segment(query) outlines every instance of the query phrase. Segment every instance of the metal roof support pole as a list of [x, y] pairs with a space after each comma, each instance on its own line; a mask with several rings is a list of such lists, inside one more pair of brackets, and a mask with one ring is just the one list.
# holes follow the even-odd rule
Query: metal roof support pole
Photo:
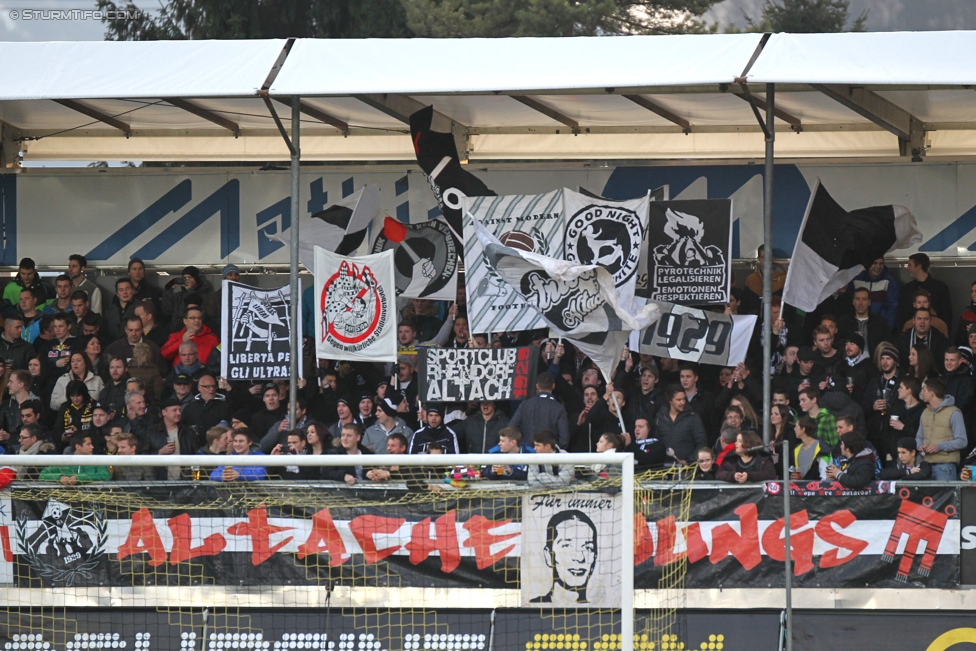
[[289, 338], [291, 351], [290, 358], [289, 423], [293, 428], [297, 422], [296, 415], [299, 372], [299, 363], [302, 353], [301, 342], [298, 337], [301, 314], [299, 307], [300, 302], [299, 263], [299, 207], [300, 185], [300, 140], [301, 108], [300, 99], [297, 95], [291, 98], [291, 181], [290, 218], [291, 222], [290, 241], [290, 294], [291, 298], [289, 308], [291, 313]]
[[[771, 411], [771, 391], [772, 323], [771, 318], [773, 247], [773, 228], [775, 116], [775, 84], [767, 84], [766, 97], [765, 161], [763, 215], [764, 221], [763, 300], [762, 310], [763, 344], [763, 439], [765, 444], [769, 444], [771, 437], [771, 424], [769, 419]], [[790, 523], [791, 517], [789, 474], [785, 472], [783, 487], [785, 567], [785, 651], [792, 651], [792, 575]], [[789, 468], [789, 446], [784, 444], [780, 452], [783, 457], [784, 468]]]

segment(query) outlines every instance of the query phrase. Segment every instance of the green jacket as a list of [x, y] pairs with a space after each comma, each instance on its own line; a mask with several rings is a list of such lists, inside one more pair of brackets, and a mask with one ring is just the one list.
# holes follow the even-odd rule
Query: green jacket
[[104, 466], [49, 466], [40, 473], [39, 478], [42, 481], [59, 481], [62, 476], [76, 476], [79, 482], [110, 481], [111, 477], [108, 468]]

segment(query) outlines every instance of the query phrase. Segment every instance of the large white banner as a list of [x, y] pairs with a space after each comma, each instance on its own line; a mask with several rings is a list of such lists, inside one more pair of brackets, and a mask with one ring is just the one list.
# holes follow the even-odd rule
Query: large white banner
[[316, 246], [315, 251], [315, 278], [316, 354], [317, 358], [357, 361], [395, 362], [397, 357], [396, 327], [397, 323], [395, 293], [393, 252], [389, 250], [378, 254], [355, 257], [340, 256]]

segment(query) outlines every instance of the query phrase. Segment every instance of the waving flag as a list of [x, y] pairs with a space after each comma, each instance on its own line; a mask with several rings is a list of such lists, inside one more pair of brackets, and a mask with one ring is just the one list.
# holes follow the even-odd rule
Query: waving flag
[[[318, 247], [342, 255], [348, 255], [356, 253], [365, 240], [369, 228], [380, 213], [380, 194], [379, 185], [369, 184], [350, 195], [301, 222], [299, 232], [299, 260], [308, 270], [314, 270], [315, 259], [314, 248]], [[290, 228], [272, 237], [290, 247]]]
[[660, 314], [659, 308], [652, 303], [638, 307], [632, 298], [624, 301], [609, 270], [597, 265], [581, 265], [505, 246], [479, 222], [474, 223], [475, 234], [484, 249], [485, 258], [490, 268], [519, 294], [524, 301], [538, 311], [555, 335], [565, 337], [585, 351], [609, 379], [627, 341], [627, 332], [643, 330], [656, 321]]
[[431, 131], [434, 107], [428, 106], [410, 115], [411, 135], [418, 163], [427, 178], [431, 188], [436, 197], [442, 213], [459, 241], [462, 235], [462, 202], [465, 197], [484, 196], [492, 196], [496, 195], [482, 181], [462, 167], [453, 134]]
[[923, 239], [914, 216], [905, 206], [888, 205], [864, 208], [847, 212], [833, 199], [818, 179], [807, 208], [789, 267], [783, 294], [783, 301], [805, 312], [813, 311], [825, 299], [852, 280], [876, 260], [895, 250], [909, 248]]

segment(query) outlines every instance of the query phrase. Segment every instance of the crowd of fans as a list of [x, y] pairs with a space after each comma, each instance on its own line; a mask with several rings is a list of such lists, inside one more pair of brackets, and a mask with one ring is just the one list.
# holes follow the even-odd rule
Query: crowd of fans
[[[70, 454], [229, 455], [219, 468], [31, 467], [28, 458], [7, 462], [19, 468], [18, 477], [74, 483], [89, 481], [205, 480], [322, 479], [348, 483], [418, 481], [418, 471], [370, 465], [369, 454], [592, 452], [633, 452], [638, 470], [681, 465], [700, 479], [742, 483], [775, 479], [782, 471], [782, 442], [788, 442], [791, 479], [835, 481], [849, 488], [862, 488], [875, 479], [969, 479], [964, 453], [974, 447], [973, 352], [976, 341], [976, 287], [955, 325], [948, 287], [930, 275], [928, 257], [916, 253], [905, 267], [912, 280], [902, 286], [881, 259], [811, 314], [801, 315], [779, 303], [785, 270], [775, 267], [771, 323], [758, 322], [746, 360], [734, 367], [702, 366], [625, 351], [610, 382], [571, 343], [548, 339], [546, 332], [470, 334], [461, 290], [456, 304], [417, 300], [404, 304], [398, 328], [400, 354], [395, 365], [306, 359], [293, 423], [287, 413], [288, 381], [260, 383], [230, 381], [220, 376], [220, 291], [191, 266], [159, 288], [147, 275], [143, 261], [133, 258], [111, 297], [86, 276], [87, 260], [72, 254], [67, 272], [48, 282], [38, 276], [33, 260], [26, 257], [2, 292], [0, 358], [5, 387], [0, 406], [0, 443], [6, 455]], [[428, 404], [418, 402], [417, 349], [425, 345], [456, 347], [512, 346], [532, 343], [539, 347], [539, 368], [534, 395], [526, 401]], [[615, 472], [612, 463], [585, 467], [533, 464], [527, 457], [525, 465], [496, 465], [464, 469], [464, 475], [554, 487]], [[347, 466], [235, 466], [233, 455], [347, 455]], [[760, 313], [758, 270], [733, 292], [726, 313]], [[773, 371], [772, 410], [763, 415], [762, 370], [767, 362]], [[239, 269], [227, 264], [221, 277], [238, 281]], [[773, 358], [763, 360], [763, 337], [771, 338]], [[310, 300], [306, 300], [306, 332], [314, 332]], [[773, 431], [769, 445], [761, 437], [763, 418]]]

